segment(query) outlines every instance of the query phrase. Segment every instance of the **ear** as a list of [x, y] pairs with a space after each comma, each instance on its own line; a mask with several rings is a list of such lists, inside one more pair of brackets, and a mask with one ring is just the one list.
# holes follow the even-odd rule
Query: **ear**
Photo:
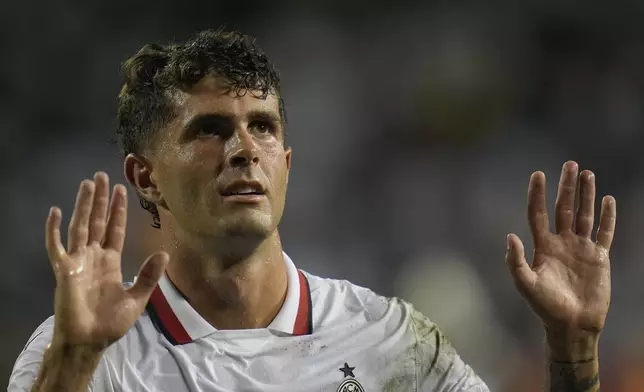
[[151, 162], [142, 156], [130, 153], [126, 157], [124, 161], [124, 174], [129, 184], [134, 187], [139, 195], [146, 200], [157, 205], [161, 204], [163, 200], [162, 196], [157, 187], [153, 172], [153, 168]]
[[291, 147], [287, 147], [285, 152], [286, 166], [287, 170], [286, 183], [288, 184], [289, 175], [290, 175], [291, 164], [292, 154], [292, 149]]

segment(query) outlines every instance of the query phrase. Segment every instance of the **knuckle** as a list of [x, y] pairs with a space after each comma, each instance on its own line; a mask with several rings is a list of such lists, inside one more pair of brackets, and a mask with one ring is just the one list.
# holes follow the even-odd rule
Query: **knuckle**
[[120, 236], [124, 236], [126, 232], [125, 228], [121, 226], [116, 226], [118, 227], [114, 227], [111, 231], [112, 235]]
[[71, 228], [71, 232], [77, 235], [84, 235], [88, 234], [89, 230], [87, 226], [81, 225], [79, 225]]
[[106, 223], [104, 221], [100, 220], [94, 220], [96, 221], [92, 222], [92, 229], [97, 230], [101, 230], [105, 228], [106, 227]]

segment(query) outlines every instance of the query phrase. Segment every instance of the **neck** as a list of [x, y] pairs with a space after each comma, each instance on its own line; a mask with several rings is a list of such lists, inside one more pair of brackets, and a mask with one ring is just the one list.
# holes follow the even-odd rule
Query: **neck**
[[276, 230], [273, 234], [246, 252], [240, 252], [238, 257], [231, 257], [231, 254], [203, 251], [209, 247], [186, 243], [174, 238], [165, 238], [165, 250], [169, 253], [171, 261], [166, 270], [169, 278], [197, 312], [217, 329], [240, 329], [263, 328], [269, 325], [281, 308], [287, 292], [287, 273], [278, 232]]

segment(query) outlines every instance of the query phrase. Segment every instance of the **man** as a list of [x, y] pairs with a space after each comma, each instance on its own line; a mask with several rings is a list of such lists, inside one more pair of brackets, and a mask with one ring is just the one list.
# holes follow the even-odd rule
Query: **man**
[[[9, 385], [8, 391], [169, 391], [488, 391], [487, 387], [459, 357], [436, 326], [402, 300], [385, 298], [347, 282], [323, 279], [298, 270], [282, 249], [277, 228], [283, 212], [292, 152], [285, 142], [285, 114], [276, 70], [250, 38], [234, 32], [206, 31], [184, 44], [167, 46], [148, 45], [123, 65], [126, 81], [118, 99], [117, 134], [125, 153], [124, 173], [162, 233], [164, 248], [144, 262], [132, 287], [123, 288], [120, 265], [126, 224], [126, 189], [120, 184], [113, 188], [111, 203], [107, 174], [101, 173], [81, 183], [69, 228], [67, 250], [60, 239], [61, 211], [52, 207], [46, 222], [46, 248], [56, 276], [55, 315], [38, 328], [18, 358]], [[545, 174], [537, 172], [530, 179], [528, 208], [535, 249], [532, 266], [526, 263], [522, 242], [514, 235], [508, 235], [507, 261], [518, 288], [544, 322], [550, 355], [550, 391], [599, 391], [597, 347], [610, 301], [609, 251], [615, 224], [615, 200], [611, 197], [603, 198], [597, 242], [590, 239], [594, 219], [595, 179], [589, 170], [579, 176], [580, 199], [578, 211], [574, 212], [578, 165], [569, 161], [563, 168], [556, 205], [556, 233], [550, 233], [545, 198]]]

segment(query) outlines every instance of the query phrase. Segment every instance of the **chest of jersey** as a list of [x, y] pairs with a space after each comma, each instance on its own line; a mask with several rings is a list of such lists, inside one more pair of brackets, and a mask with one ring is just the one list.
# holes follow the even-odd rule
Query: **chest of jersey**
[[279, 336], [267, 331], [247, 331], [221, 332], [185, 345], [175, 346], [168, 344], [152, 345], [136, 354], [132, 352], [112, 355], [123, 359], [111, 361], [108, 355], [105, 363], [99, 367], [95, 380], [102, 390], [126, 391], [193, 392], [236, 392], [255, 391], [270, 392], [274, 391], [305, 392], [314, 391], [327, 392], [372, 392], [415, 391], [416, 383], [414, 347], [401, 341], [402, 337], [379, 328], [343, 326], [304, 336]]

